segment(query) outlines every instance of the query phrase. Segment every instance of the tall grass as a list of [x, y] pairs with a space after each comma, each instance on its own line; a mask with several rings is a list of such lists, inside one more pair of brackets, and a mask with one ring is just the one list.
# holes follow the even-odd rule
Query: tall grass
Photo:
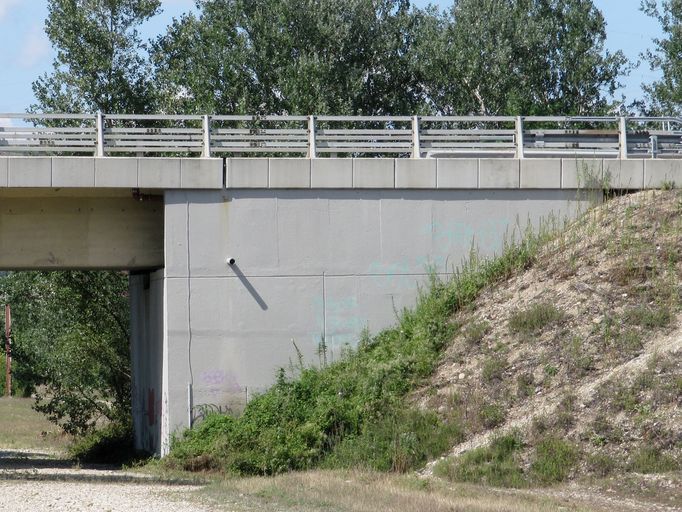
[[211, 469], [240, 474], [272, 474], [315, 467], [359, 467], [382, 470], [406, 471], [443, 452], [463, 436], [457, 420], [443, 421], [433, 413], [420, 411], [410, 407], [404, 397], [434, 371], [443, 349], [458, 328], [448, 320], [454, 312], [471, 304], [483, 288], [530, 266], [541, 244], [551, 236], [548, 230], [541, 230], [540, 236], [528, 232], [521, 242], [507, 244], [502, 254], [494, 259], [482, 260], [473, 256], [446, 282], [432, 275], [428, 288], [421, 291], [414, 309], [402, 311], [397, 325], [374, 336], [364, 335], [355, 350], [349, 351], [341, 360], [323, 368], [299, 368], [295, 376], [280, 370], [275, 386], [251, 401], [240, 417], [213, 415], [175, 441], [166, 462], [172, 466], [193, 470]]

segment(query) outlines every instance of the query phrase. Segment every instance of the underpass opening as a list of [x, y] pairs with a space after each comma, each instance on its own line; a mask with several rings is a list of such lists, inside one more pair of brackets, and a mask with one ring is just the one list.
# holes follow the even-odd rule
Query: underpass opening
[[134, 448], [152, 453], [159, 450], [161, 423], [163, 293], [163, 197], [136, 191], [46, 190], [11, 189], [0, 192], [0, 270], [0, 303], [11, 303], [14, 383], [15, 391], [36, 398], [36, 408], [71, 433], [78, 434], [109, 425], [119, 425], [119, 432], [134, 432]]

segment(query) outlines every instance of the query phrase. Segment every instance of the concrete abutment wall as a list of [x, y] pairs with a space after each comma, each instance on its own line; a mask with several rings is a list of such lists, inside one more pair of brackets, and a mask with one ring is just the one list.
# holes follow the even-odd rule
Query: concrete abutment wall
[[134, 421], [137, 447], [166, 454], [172, 434], [200, 419], [205, 410], [240, 410], [252, 396], [270, 386], [278, 368], [297, 358], [294, 342], [310, 365], [318, 362], [317, 347], [323, 338], [333, 361], [367, 326], [373, 333], [395, 322], [395, 312], [414, 303], [418, 289], [432, 271], [445, 276], [467, 256], [474, 245], [484, 257], [501, 251], [504, 239], [552, 217], [557, 222], [587, 208], [600, 194], [577, 190], [580, 186], [601, 187], [606, 181], [620, 188], [638, 188], [682, 180], [682, 166], [676, 161], [445, 159], [152, 159], [138, 158], [68, 159], [0, 158], [0, 268], [122, 268], [131, 270], [130, 283]]

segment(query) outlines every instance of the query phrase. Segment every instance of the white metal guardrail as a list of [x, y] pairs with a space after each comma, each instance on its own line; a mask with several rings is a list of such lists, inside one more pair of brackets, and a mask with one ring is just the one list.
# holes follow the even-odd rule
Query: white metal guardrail
[[0, 114], [0, 155], [85, 155], [106, 156], [129, 155], [137, 156], [166, 155], [201, 156], [302, 156], [312, 158], [335, 156], [382, 156], [419, 158], [440, 157], [499, 157], [522, 158], [592, 156], [610, 158], [682, 158], [682, 118], [666, 117], [575, 117], [535, 116], [519, 117], [497, 116], [353, 116], [120, 115], [116, 114]]

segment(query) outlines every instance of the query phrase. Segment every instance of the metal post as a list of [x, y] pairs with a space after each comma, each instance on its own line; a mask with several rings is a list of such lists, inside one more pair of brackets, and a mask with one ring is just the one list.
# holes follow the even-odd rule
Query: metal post
[[517, 116], [515, 121], [516, 135], [516, 159], [524, 159], [524, 136], [523, 129], [524, 129], [522, 116]]
[[653, 159], [657, 158], [658, 150], [658, 137], [655, 135], [651, 135], [650, 138], [651, 157]]
[[421, 158], [420, 140], [419, 123], [419, 116], [413, 116], [412, 121], [412, 158]]
[[315, 116], [310, 115], [308, 119], [308, 158], [317, 158], [316, 141], [316, 133]]
[[202, 129], [203, 139], [202, 158], [211, 158], [210, 137], [210, 118], [207, 114], [202, 117]]
[[11, 355], [11, 310], [10, 305], [5, 305], [5, 343], [6, 365], [5, 396], [11, 396], [12, 383], [11, 368], [11, 364], [12, 360]]
[[96, 157], [104, 157], [104, 126], [103, 115], [101, 111], [98, 111], [96, 115]]
[[624, 115], [619, 118], [619, 155], [620, 159], [627, 159], [628, 155], [627, 142], [627, 119]]

